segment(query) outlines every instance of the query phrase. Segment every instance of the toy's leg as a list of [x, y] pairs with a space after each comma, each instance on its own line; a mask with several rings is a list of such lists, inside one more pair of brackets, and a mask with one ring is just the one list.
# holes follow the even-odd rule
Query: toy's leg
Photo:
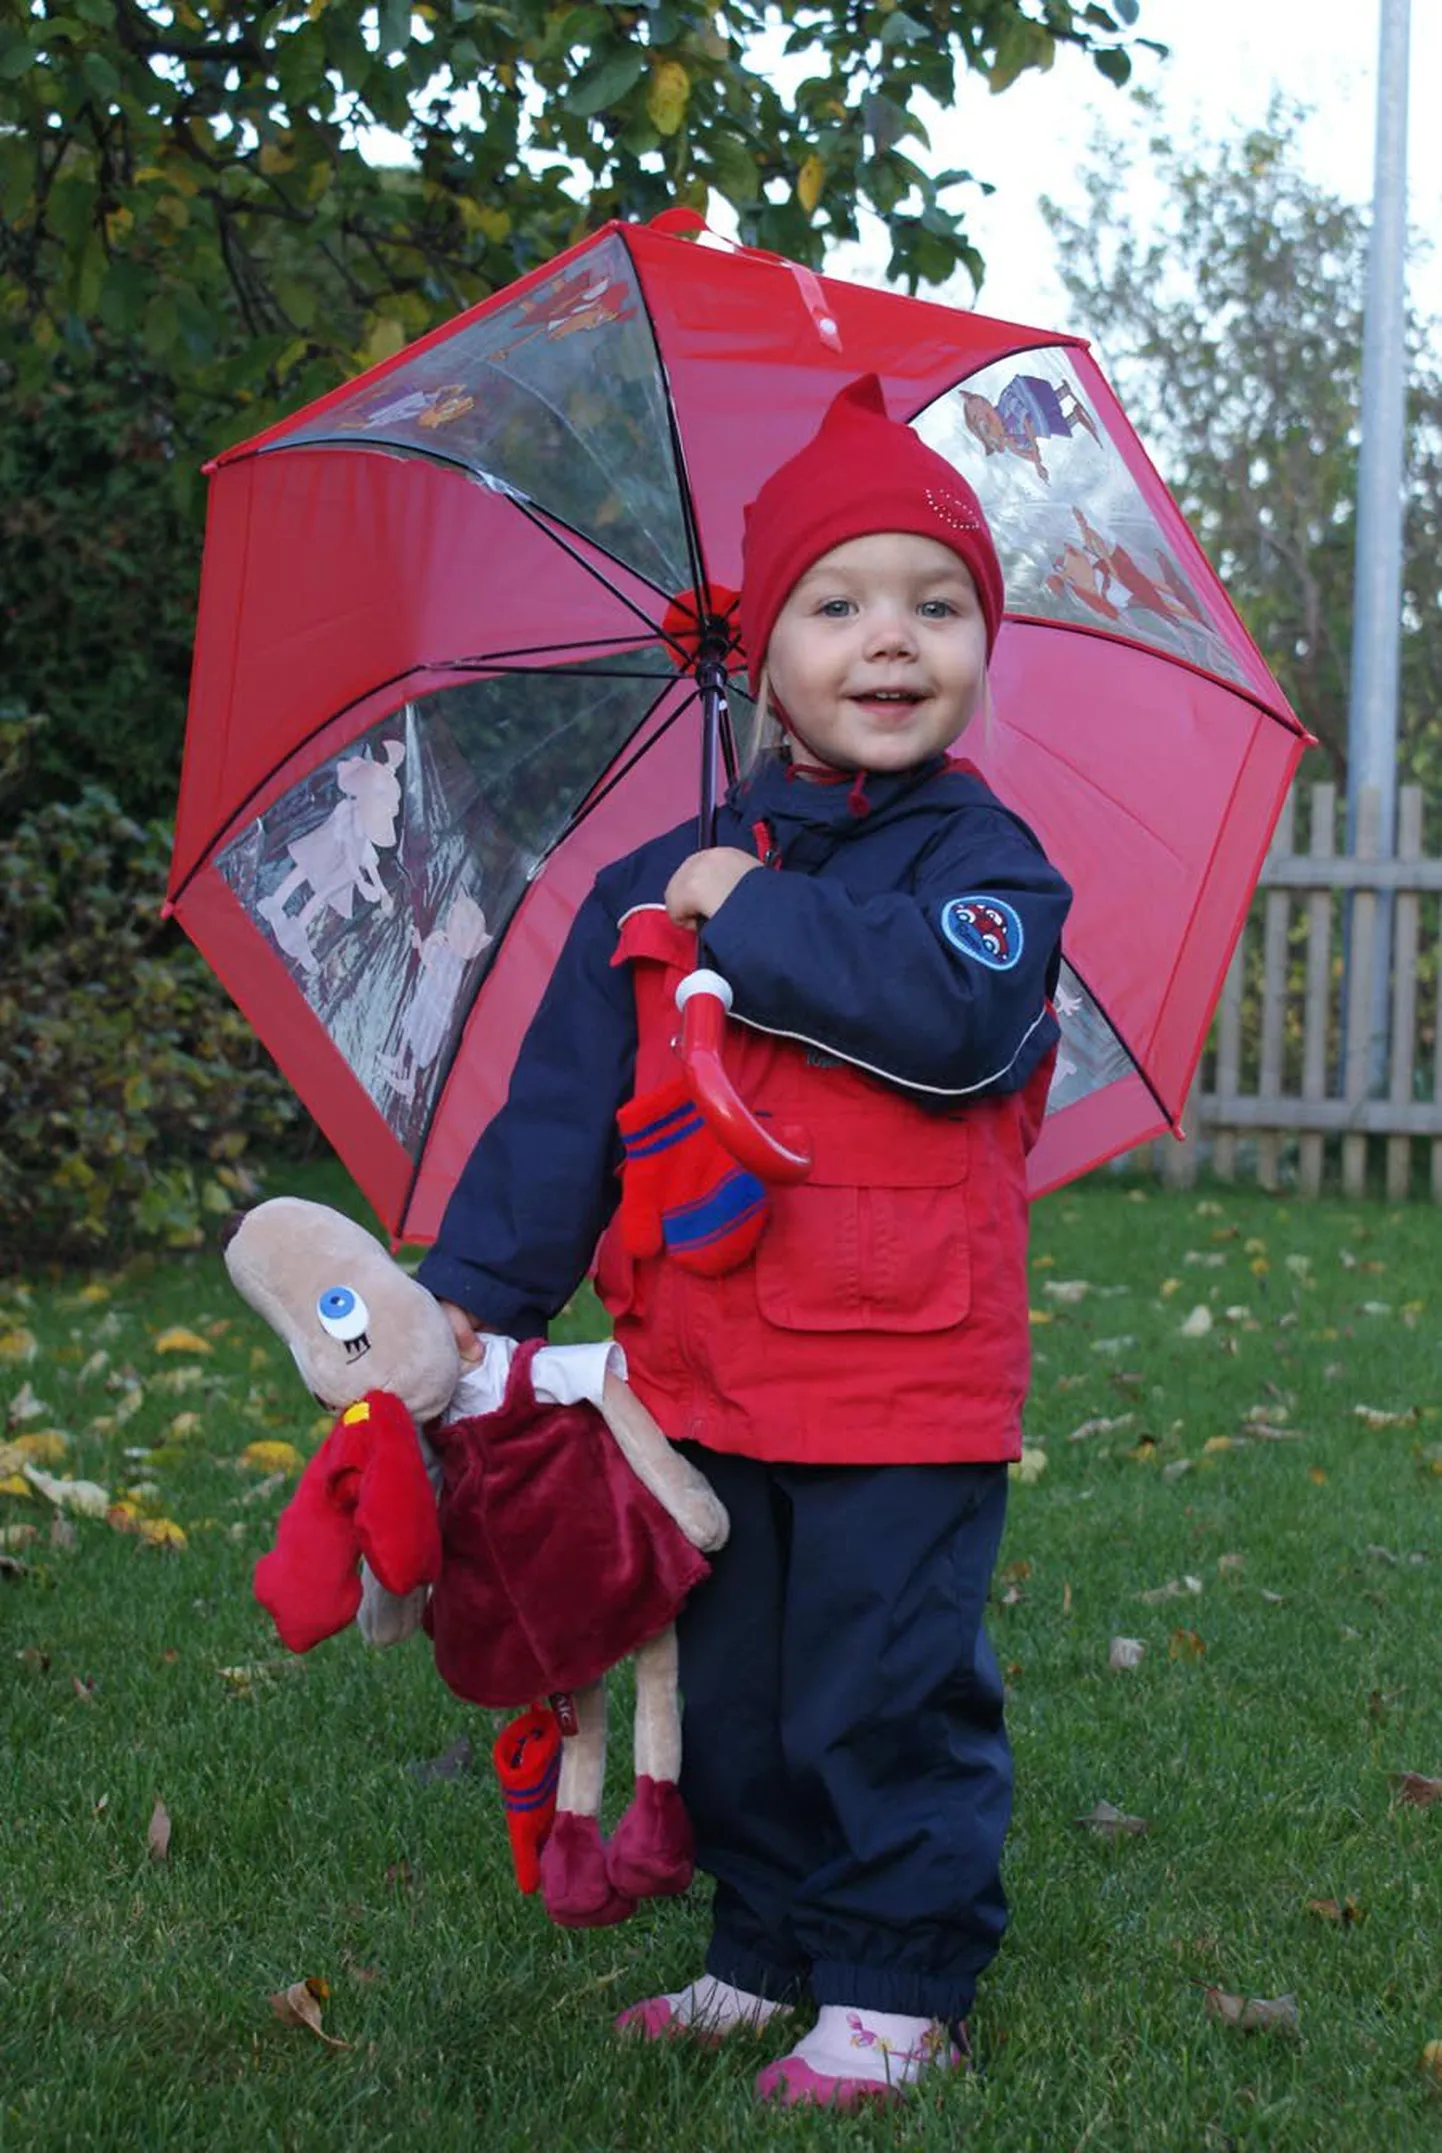
[[635, 1656], [636, 1700], [635, 1739], [636, 1784], [634, 1796], [606, 1849], [607, 1871], [613, 1888], [633, 1898], [677, 1894], [689, 1888], [694, 1871], [694, 1844], [690, 1823], [676, 1785], [681, 1755], [677, 1644], [674, 1628], [668, 1628], [639, 1649]]
[[605, 1764], [606, 1730], [606, 1697], [604, 1683], [597, 1683], [575, 1694], [578, 1732], [564, 1740], [556, 1819], [539, 1861], [543, 1900], [550, 1918], [563, 1927], [610, 1926], [631, 1916], [635, 1900], [615, 1889], [608, 1875], [599, 1819]]
[[702, 1473], [675, 1450], [639, 1398], [621, 1378], [608, 1371], [599, 1408], [615, 1440], [635, 1474], [664, 1507], [694, 1547], [712, 1553], [724, 1545], [730, 1528], [726, 1510]]
[[362, 1596], [356, 1620], [365, 1643], [374, 1649], [384, 1649], [406, 1640], [420, 1627], [431, 1587], [424, 1585], [405, 1595], [394, 1594], [381, 1584], [364, 1560], [361, 1566]]

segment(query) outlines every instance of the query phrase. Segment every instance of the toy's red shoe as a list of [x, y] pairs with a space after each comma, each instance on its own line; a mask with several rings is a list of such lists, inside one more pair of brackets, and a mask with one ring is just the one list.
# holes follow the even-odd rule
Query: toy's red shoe
[[691, 1825], [675, 1783], [641, 1775], [636, 1780], [634, 1796], [605, 1849], [606, 1871], [614, 1890], [632, 1899], [679, 1894], [688, 1889], [694, 1875], [694, 1843]]

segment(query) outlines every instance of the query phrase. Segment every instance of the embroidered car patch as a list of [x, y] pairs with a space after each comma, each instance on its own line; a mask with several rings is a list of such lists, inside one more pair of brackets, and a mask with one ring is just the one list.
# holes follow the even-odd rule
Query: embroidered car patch
[[941, 926], [946, 937], [961, 953], [994, 970], [1005, 971], [1017, 965], [1023, 950], [1022, 922], [1013, 907], [997, 897], [973, 894], [949, 900], [941, 910]]

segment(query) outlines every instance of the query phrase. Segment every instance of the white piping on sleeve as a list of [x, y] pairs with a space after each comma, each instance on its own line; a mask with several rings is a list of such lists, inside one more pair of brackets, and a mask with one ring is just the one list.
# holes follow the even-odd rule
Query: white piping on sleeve
[[1006, 1076], [1014, 1066], [1028, 1040], [1048, 1014], [1045, 1003], [1019, 1040], [1009, 1061], [997, 1070], [967, 1086], [944, 1086], [929, 1084], [877, 1066], [845, 1053], [832, 1044], [812, 1039], [806, 1035], [765, 1026], [733, 1010], [730, 1020], [763, 1034], [799, 1043], [902, 1088], [947, 1097], [962, 1097], [984, 1090]]
[[[956, 1087], [927, 1084], [869, 1063], [856, 1056], [844, 1053], [833, 1045], [796, 1032], [766, 1026], [733, 1010], [729, 1020], [765, 1035], [791, 1041], [831, 1056], [870, 1075], [912, 1091], [919, 1091], [942, 1097], [964, 1097], [988, 1088], [1010, 1073], [1030, 1037], [1047, 1016], [1046, 1003], [1021, 1036], [1008, 1062], [972, 1084]], [[619, 925], [636, 913], [667, 910], [663, 902], [647, 901], [631, 906], [620, 917]]]

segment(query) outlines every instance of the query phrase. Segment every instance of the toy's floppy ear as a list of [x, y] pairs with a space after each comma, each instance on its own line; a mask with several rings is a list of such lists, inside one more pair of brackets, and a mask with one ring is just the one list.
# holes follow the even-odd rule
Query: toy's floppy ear
[[350, 1624], [362, 1603], [360, 1563], [363, 1556], [387, 1591], [400, 1596], [437, 1581], [442, 1551], [437, 1511], [413, 1419], [399, 1400], [381, 1392], [350, 1406], [310, 1462], [280, 1520], [275, 1548], [257, 1563], [253, 1579], [256, 1596], [275, 1621], [283, 1645], [302, 1653]]

